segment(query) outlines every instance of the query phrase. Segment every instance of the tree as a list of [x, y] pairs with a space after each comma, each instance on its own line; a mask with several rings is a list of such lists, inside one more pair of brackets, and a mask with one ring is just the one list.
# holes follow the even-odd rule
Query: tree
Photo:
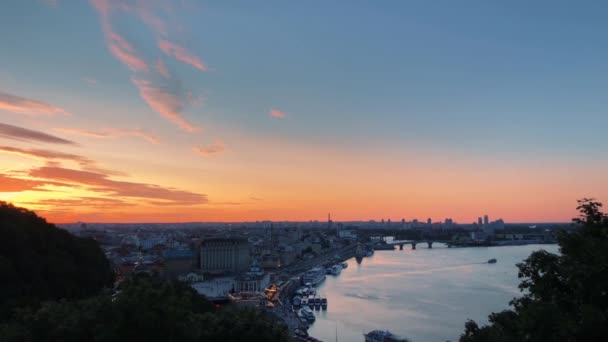
[[532, 253], [526, 260], [518, 265], [521, 282], [519, 286], [524, 296], [510, 301], [513, 309], [491, 314], [489, 318], [490, 325], [479, 327], [474, 321], [468, 321], [465, 325], [465, 333], [460, 337], [460, 342], [505, 341], [603, 341], [608, 335], [608, 217], [600, 211], [602, 204], [592, 199], [585, 198], [578, 201], [579, 217], [572, 220], [578, 227], [572, 233], [562, 232], [558, 235], [560, 255], [549, 253], [543, 250]]
[[51, 341], [71, 342], [88, 341], [106, 342], [115, 341], [173, 341], [177, 342], [234, 341], [288, 341], [287, 331], [283, 326], [275, 325], [256, 311], [231, 308], [217, 310], [213, 304], [198, 294], [191, 288], [180, 283], [169, 283], [147, 276], [137, 276], [121, 286], [119, 294], [114, 297], [104, 294], [76, 301], [46, 302], [38, 311], [22, 310], [10, 321], [0, 326], [0, 340], [9, 342], [16, 341], [24, 342]]
[[114, 278], [110, 265], [103, 252], [94, 240], [77, 237], [48, 223], [33, 212], [0, 201], [0, 273], [0, 321], [9, 317], [15, 308], [25, 306], [38, 306], [42, 301], [66, 298], [82, 298], [97, 293], [104, 287], [112, 285]]

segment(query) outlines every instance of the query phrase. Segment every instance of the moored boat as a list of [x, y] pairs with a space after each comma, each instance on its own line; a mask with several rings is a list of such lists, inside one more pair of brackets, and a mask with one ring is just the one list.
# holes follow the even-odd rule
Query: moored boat
[[304, 308], [300, 309], [299, 314], [310, 322], [315, 321], [315, 317], [313, 311], [308, 307], [302, 307]]
[[321, 282], [326, 279], [325, 269], [321, 267], [316, 267], [306, 272], [302, 277], [302, 279], [303, 283], [312, 285], [313, 286]]

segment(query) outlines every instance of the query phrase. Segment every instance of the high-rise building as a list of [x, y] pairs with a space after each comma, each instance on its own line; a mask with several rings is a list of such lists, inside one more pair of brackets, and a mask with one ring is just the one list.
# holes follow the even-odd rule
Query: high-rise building
[[200, 266], [202, 272], [213, 273], [234, 273], [246, 271], [250, 268], [250, 254], [248, 241], [244, 238], [210, 238], [202, 241], [200, 248]]
[[485, 215], [484, 216], [484, 226], [488, 226], [489, 224], [489, 218], [487, 214]]
[[481, 226], [482, 226], [482, 217], [478, 217], [478, 225]]

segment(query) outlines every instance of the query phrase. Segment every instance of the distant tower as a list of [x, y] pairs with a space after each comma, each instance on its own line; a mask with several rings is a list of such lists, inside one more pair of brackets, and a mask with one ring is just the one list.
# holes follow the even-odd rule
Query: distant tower
[[332, 228], [333, 222], [331, 219], [331, 214], [329, 213], [328, 212], [327, 228], [330, 229]]
[[484, 216], [484, 226], [488, 226], [489, 224], [489, 218], [487, 214], [485, 215]]
[[481, 226], [482, 226], [482, 217], [478, 217], [478, 225]]
[[427, 219], [427, 224], [431, 225], [432, 223], [432, 219], [430, 218]]

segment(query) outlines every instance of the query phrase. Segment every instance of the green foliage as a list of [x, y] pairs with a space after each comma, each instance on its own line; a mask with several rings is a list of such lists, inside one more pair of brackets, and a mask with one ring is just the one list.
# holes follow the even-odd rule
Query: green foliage
[[219, 310], [189, 287], [178, 283], [163, 283], [148, 277], [138, 277], [123, 285], [120, 292], [113, 298], [107, 294], [76, 301], [67, 301], [46, 303], [38, 312], [22, 311], [10, 322], [0, 326], [0, 336], [4, 336], [4, 341], [32, 342], [37, 341], [96, 341], [100, 342], [115, 341], [287, 341], [288, 337], [284, 328], [263, 317], [258, 312], [250, 310], [225, 309]]
[[75, 237], [66, 231], [55, 227], [32, 212], [22, 208], [18, 208], [4, 202], [0, 202], [0, 271], [0, 281], [2, 285], [0, 293], [0, 321], [7, 318], [16, 307], [39, 305], [41, 301], [68, 298], [80, 298], [97, 293], [100, 289], [113, 283], [113, 273], [108, 261], [102, 251], [94, 240]]
[[474, 342], [497, 341], [501, 342], [524, 341], [604, 341], [608, 335], [608, 217], [600, 211], [602, 204], [586, 198], [579, 201], [578, 209], [581, 215], [573, 220], [578, 226], [577, 230], [569, 234], [564, 232], [559, 235], [560, 255], [552, 254], [542, 250], [532, 253], [523, 263], [518, 264], [521, 290], [524, 294], [521, 298], [514, 299], [511, 303], [513, 309], [491, 315], [487, 326], [479, 327], [474, 321], [468, 321], [465, 325], [465, 333], [460, 337], [460, 342]]

